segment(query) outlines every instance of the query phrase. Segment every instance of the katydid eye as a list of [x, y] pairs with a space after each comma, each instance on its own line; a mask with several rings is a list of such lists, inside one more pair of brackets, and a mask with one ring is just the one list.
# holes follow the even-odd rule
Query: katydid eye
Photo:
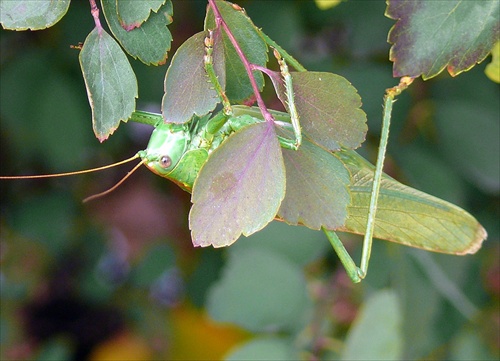
[[171, 158], [168, 156], [162, 156], [160, 159], [160, 166], [163, 168], [169, 168], [172, 163]]

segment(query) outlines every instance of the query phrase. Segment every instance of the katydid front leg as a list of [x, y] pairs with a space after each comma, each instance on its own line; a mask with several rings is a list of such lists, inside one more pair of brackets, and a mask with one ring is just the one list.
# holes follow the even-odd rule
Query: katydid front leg
[[213, 32], [212, 30], [209, 30], [209, 36], [206, 37], [204, 42], [205, 44], [205, 54], [204, 60], [205, 70], [209, 78], [209, 80], [213, 85], [215, 90], [219, 96], [224, 108], [224, 114], [229, 118], [232, 114], [232, 108], [229, 100], [226, 95], [224, 90], [219, 81], [214, 69], [213, 64], [213, 58], [212, 56], [214, 43]]
[[302, 133], [299, 120], [299, 116], [295, 106], [293, 85], [292, 78], [285, 60], [284, 60], [276, 49], [274, 49], [274, 55], [278, 61], [283, 79], [285, 84], [286, 94], [286, 102], [290, 116], [295, 136], [295, 142], [289, 146], [293, 147], [291, 149], [297, 150], [301, 144], [302, 140]]

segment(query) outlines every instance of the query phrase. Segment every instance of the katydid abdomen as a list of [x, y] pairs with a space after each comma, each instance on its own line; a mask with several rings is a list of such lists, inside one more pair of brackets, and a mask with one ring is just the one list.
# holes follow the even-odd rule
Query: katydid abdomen
[[[480, 247], [487, 234], [485, 230], [477, 220], [467, 212], [455, 205], [443, 200], [402, 184], [384, 174], [379, 195], [374, 234], [376, 238], [393, 241], [398, 243], [431, 251], [453, 254], [471, 254], [476, 252]], [[344, 226], [337, 230], [364, 235], [372, 184], [371, 176], [375, 167], [354, 151], [340, 151], [339, 155], [352, 173], [352, 180], [350, 188], [353, 202], [348, 206], [349, 215]]]

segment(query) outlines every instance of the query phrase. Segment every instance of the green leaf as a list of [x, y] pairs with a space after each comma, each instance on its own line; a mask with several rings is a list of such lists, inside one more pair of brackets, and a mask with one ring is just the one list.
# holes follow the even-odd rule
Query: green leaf
[[261, 360], [265, 361], [278, 360], [288, 360], [297, 359], [297, 356], [293, 349], [292, 343], [286, 339], [275, 337], [261, 337], [256, 339], [253, 339], [231, 350], [229, 354], [223, 359], [227, 361], [246, 360]]
[[[452, 204], [404, 185], [384, 174], [382, 178], [375, 223], [375, 230], [374, 237], [406, 245], [431, 251], [453, 254], [460, 254], [475, 253], [480, 247], [486, 236], [486, 232], [473, 216], [462, 209]], [[337, 229], [339, 230], [359, 234], [365, 234], [371, 192], [374, 166], [367, 161], [354, 151], [340, 151], [336, 153], [348, 168], [352, 176], [351, 191], [351, 203], [348, 207], [348, 217], [344, 226]]]
[[189, 216], [192, 238], [194, 246], [209, 246], [220, 247], [229, 245], [235, 242], [241, 234], [247, 236], [261, 229], [273, 220], [285, 195], [285, 170], [280, 147], [273, 125], [268, 123], [259, 123], [248, 126], [233, 134], [219, 147], [211, 154], [207, 162], [202, 168], [193, 186], [192, 200], [193, 204]]
[[[151, 11], [156, 13], [159, 9], [167, 0], [136, 0], [132, 1], [117, 1], [116, 7], [119, 20], [121, 25], [125, 30], [129, 31], [135, 28], [140, 27], [143, 22], [147, 20], [150, 15]], [[172, 16], [172, 11], [168, 13]]]
[[[152, 13], [148, 20], [141, 26], [127, 32], [121, 25], [118, 17], [116, 5], [116, 0], [101, 0], [104, 15], [109, 26], [113, 34], [127, 52], [133, 57], [138, 59], [147, 65], [160, 65], [166, 63], [172, 40], [172, 36], [167, 26], [172, 23], [173, 6], [170, 0], [167, 1], [156, 13]], [[136, 1], [125, 1], [120, 3], [136, 3]], [[139, 1], [138, 4], [143, 3]]]
[[[331, 150], [337, 150], [341, 147], [353, 149], [359, 147], [364, 140], [367, 131], [366, 114], [360, 109], [361, 99], [355, 88], [343, 77], [332, 73], [322, 72], [291, 72], [295, 102], [303, 131], [315, 142]], [[288, 108], [288, 100], [285, 94], [283, 84], [272, 78], [277, 93], [283, 104]]]
[[397, 77], [405, 76], [416, 77], [422, 75], [424, 80], [438, 75], [446, 66], [449, 73], [454, 76], [468, 70], [478, 63], [485, 59], [500, 35], [500, 3], [496, 1], [469, 1], [453, 0], [441, 1], [407, 0], [397, 1], [389, 0], [386, 15], [397, 21], [389, 33], [388, 41], [393, 45], [390, 52], [390, 60], [394, 62], [393, 75]]
[[439, 133], [440, 145], [451, 164], [469, 180], [485, 191], [495, 194], [500, 193], [500, 144], [498, 140], [500, 132], [500, 111], [497, 103], [495, 107], [489, 107], [469, 99], [447, 99], [436, 104], [436, 122]]
[[[243, 11], [236, 10], [229, 2], [217, 0], [216, 4], [222, 16], [241, 48], [243, 53], [250, 63], [265, 67], [267, 61], [267, 46], [265, 40], [261, 37], [260, 33], [250, 19]], [[223, 42], [226, 71], [226, 94], [232, 102], [242, 103], [253, 96], [253, 90], [245, 68], [231, 42], [224, 30], [222, 36]], [[205, 30], [214, 30], [216, 26], [213, 11], [209, 6], [205, 21]], [[264, 78], [260, 71], [253, 71], [259, 90], [262, 90], [264, 85]]]
[[264, 331], [295, 331], [304, 325], [305, 316], [310, 305], [306, 283], [300, 267], [283, 258], [280, 254], [268, 250], [254, 249], [243, 249], [237, 253], [232, 253], [220, 279], [210, 290], [207, 302], [207, 309], [210, 316], [216, 321], [233, 323], [255, 332]]
[[230, 247], [229, 252], [239, 252], [244, 248], [255, 248], [265, 250], [279, 254], [286, 258], [290, 261], [302, 267], [307, 265], [321, 258], [325, 253], [331, 249], [322, 232], [317, 232], [305, 227], [291, 227], [283, 222], [273, 221], [262, 230], [252, 235], [247, 238], [243, 238]]
[[[164, 119], [168, 122], [177, 123], [184, 123], [190, 120], [194, 114], [202, 116], [213, 110], [220, 101], [217, 93], [210, 82], [206, 72], [204, 63], [205, 49], [204, 40], [208, 33], [204, 31], [196, 34], [185, 41], [178, 49], [174, 55], [165, 77], [165, 92], [162, 103], [162, 111]], [[225, 82], [225, 76], [223, 64], [222, 52], [215, 50], [221, 48], [219, 38], [214, 32], [214, 66], [219, 82], [223, 87]]]
[[39, 0], [35, 1], [31, 0], [15, 0], [17, 1], [2, 0], [0, 3], [0, 22], [4, 29], [13, 30], [38, 30], [45, 29], [57, 23], [67, 12], [70, 4], [70, 0]]
[[294, 225], [302, 224], [312, 229], [318, 230], [322, 227], [329, 229], [334, 229], [344, 224], [347, 214], [347, 206], [350, 202], [350, 196], [348, 188], [350, 181], [350, 175], [344, 164], [331, 153], [304, 139], [298, 151], [283, 149], [286, 172], [286, 195], [278, 212], [278, 216], [288, 223]]
[[105, 31], [96, 27], [87, 37], [80, 53], [79, 58], [92, 111], [92, 117], [94, 133], [101, 142], [105, 140], [118, 128], [120, 121], [129, 119], [135, 108], [135, 99], [138, 95], [137, 81], [134, 73], [127, 58], [116, 41]]
[[388, 290], [383, 290], [376, 293], [364, 304], [347, 335], [346, 344], [341, 356], [341, 360], [397, 360], [401, 359], [403, 347], [402, 318], [400, 304], [396, 293]]

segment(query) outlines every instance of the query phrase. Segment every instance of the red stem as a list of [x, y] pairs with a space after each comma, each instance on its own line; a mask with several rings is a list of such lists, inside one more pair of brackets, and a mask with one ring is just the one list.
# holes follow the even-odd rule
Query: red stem
[[252, 70], [256, 70], [261, 71], [261, 72], [266, 74], [270, 79], [276, 81], [280, 81], [281, 79], [281, 74], [280, 74], [265, 67], [263, 67], [259, 65], [251, 63], [250, 65], [252, 69]]
[[246, 57], [234, 36], [226, 23], [223, 18], [214, 0], [208, 0], [210, 6], [214, 12], [215, 20], [217, 28], [222, 25], [232, 44], [239, 56], [245, 68], [247, 73], [256, 98], [257, 103], [265, 120], [269, 122], [274, 122], [274, 117], [270, 113], [265, 105], [260, 93], [254, 76], [252, 70], [252, 66]]
[[102, 30], [102, 26], [100, 22], [99, 15], [99, 10], [96, 3], [96, 0], [88, 0], [90, 1], [91, 11], [92, 16], [93, 16], [96, 27], [98, 30], [99, 34], [100, 34]]

